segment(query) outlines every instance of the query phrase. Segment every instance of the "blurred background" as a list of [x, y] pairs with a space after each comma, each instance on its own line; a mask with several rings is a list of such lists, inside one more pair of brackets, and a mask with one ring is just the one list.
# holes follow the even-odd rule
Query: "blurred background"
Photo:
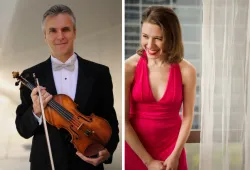
[[[15, 127], [15, 109], [20, 102], [19, 95], [19, 87], [15, 87], [15, 81], [12, 77], [12, 71], [17, 71], [21, 72], [25, 69], [30, 67], [47, 59], [50, 55], [49, 50], [44, 40], [43, 34], [41, 30], [41, 24], [42, 16], [47, 9], [51, 6], [58, 3], [67, 5], [75, 12], [77, 27], [77, 36], [75, 44], [75, 51], [83, 58], [109, 66], [113, 82], [113, 87], [115, 107], [120, 125], [119, 127], [122, 132], [122, 92], [121, 85], [122, 79], [121, 75], [122, 57], [122, 1], [112, 0], [107, 0], [103, 1], [97, 0], [45, 0], [41, 1], [37, 0], [4, 0], [0, 2], [0, 20], [1, 24], [0, 31], [0, 133], [1, 137], [0, 142], [0, 170], [25, 170], [29, 169], [29, 158], [31, 139], [24, 139], [19, 136]], [[113, 170], [122, 169], [121, 141], [117, 149], [114, 154], [113, 164], [107, 165], [107, 169]], [[120, 140], [122, 135], [120, 132]]]

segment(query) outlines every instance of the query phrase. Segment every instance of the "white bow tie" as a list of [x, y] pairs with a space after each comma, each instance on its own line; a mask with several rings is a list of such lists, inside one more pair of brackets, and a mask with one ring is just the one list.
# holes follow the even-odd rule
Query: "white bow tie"
[[67, 69], [67, 70], [72, 72], [73, 70], [74, 72], [75, 66], [75, 61], [76, 59], [72, 60], [70, 63], [66, 64], [62, 63], [64, 64], [55, 63], [57, 62], [52, 62], [52, 68], [54, 71], [58, 71], [62, 69]]

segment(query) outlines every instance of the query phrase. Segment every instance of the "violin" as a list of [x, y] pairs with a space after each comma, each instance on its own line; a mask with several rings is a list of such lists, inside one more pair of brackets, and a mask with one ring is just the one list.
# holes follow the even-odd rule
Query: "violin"
[[[107, 144], [111, 137], [112, 131], [111, 127], [107, 120], [97, 116], [93, 113], [89, 116], [84, 115], [77, 110], [77, 104], [68, 96], [63, 94], [59, 94], [54, 96], [48, 103], [44, 109], [44, 113], [47, 123], [59, 129], [62, 128], [66, 129], [70, 133], [71, 137], [71, 142], [77, 150], [86, 156], [92, 156], [97, 155], [100, 150], [104, 149], [105, 145]], [[12, 72], [13, 78], [15, 78], [18, 80], [15, 84], [17, 87], [21, 81], [21, 83], [32, 91], [36, 87], [26, 80], [26, 79], [19, 75], [19, 72]]]

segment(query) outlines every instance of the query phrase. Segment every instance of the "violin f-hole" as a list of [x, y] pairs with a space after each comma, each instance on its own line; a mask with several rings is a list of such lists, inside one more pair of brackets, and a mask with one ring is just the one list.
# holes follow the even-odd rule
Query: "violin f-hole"
[[77, 133], [73, 128], [73, 125], [71, 125], [70, 128], [75, 134], [76, 136], [77, 141], [79, 139], [79, 135]]
[[91, 118], [89, 118], [89, 120], [81, 116], [78, 116], [78, 120], [80, 118], [88, 122], [92, 122], [94, 120]]

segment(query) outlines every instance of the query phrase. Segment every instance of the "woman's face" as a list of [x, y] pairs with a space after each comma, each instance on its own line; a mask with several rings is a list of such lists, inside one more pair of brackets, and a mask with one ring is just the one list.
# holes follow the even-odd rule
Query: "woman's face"
[[164, 48], [163, 33], [161, 29], [158, 25], [149, 23], [148, 22], [144, 22], [142, 25], [141, 41], [141, 45], [146, 52], [148, 57], [154, 59], [162, 57], [164, 52]]

